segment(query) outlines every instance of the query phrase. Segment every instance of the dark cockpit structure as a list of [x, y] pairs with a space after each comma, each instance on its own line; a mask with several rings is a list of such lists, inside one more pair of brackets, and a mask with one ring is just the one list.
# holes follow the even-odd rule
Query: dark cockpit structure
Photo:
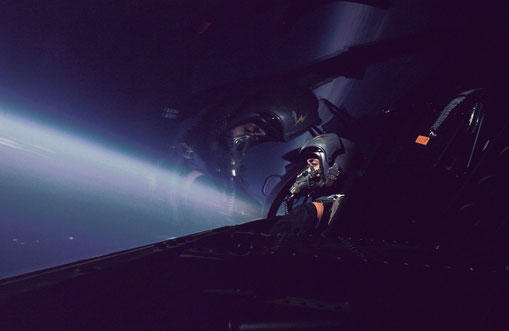
[[[191, 28], [188, 48], [194, 52], [211, 45], [215, 48], [192, 58], [203, 70], [180, 69], [155, 55], [148, 57], [152, 64], [144, 64], [145, 79], [136, 68], [105, 62], [104, 72], [127, 71], [136, 77], [124, 86], [137, 91], [131, 84], [144, 82], [153, 88], [143, 96], [152, 102], [143, 113], [125, 108], [117, 112], [148, 127], [143, 139], [164, 151], [159, 162], [179, 175], [171, 189], [161, 187], [163, 175], [150, 175], [151, 209], [164, 205], [164, 216], [173, 227], [195, 226], [162, 240], [0, 279], [0, 328], [7, 330], [137, 329], [141, 330], [507, 330], [509, 307], [509, 113], [506, 40], [509, 35], [505, 6], [481, 3], [415, 1], [414, 5], [403, 1], [192, 1], [155, 1], [150, 6], [135, 1], [120, 6], [123, 19], [139, 11], [141, 23], [132, 23], [139, 30], [153, 20], [166, 28], [165, 11], [175, 10], [175, 17], [191, 17], [174, 26]], [[301, 45], [312, 45], [320, 36], [325, 38], [325, 30], [306, 32], [301, 27], [328, 20], [347, 23], [329, 34], [339, 40], [357, 20], [373, 21], [349, 36], [367, 36], [362, 43], [345, 42], [348, 46], [324, 56], [294, 55]], [[277, 37], [272, 50], [259, 50], [244, 40], [246, 30], [255, 35], [260, 28], [262, 45], [273, 32]], [[265, 63], [259, 55], [282, 54], [291, 49], [286, 66], [282, 57]], [[0, 136], [0, 147], [22, 146]], [[124, 41], [107, 41], [129, 50], [127, 36]], [[118, 121], [118, 129], [136, 135], [135, 131]], [[157, 120], [139, 121], [150, 112], [157, 113]], [[13, 6], [12, 13], [33, 7], [28, 4]], [[186, 81], [164, 83], [168, 77], [186, 77]], [[165, 135], [165, 142], [157, 146], [159, 128]], [[153, 54], [161, 43], [146, 42]], [[112, 35], [125, 36], [113, 22]], [[101, 45], [99, 39], [89, 36], [82, 40]], [[164, 86], [179, 92], [167, 98]], [[184, 58], [191, 53], [177, 49], [176, 54]], [[227, 54], [231, 67], [218, 60]], [[139, 105], [140, 101], [133, 96], [129, 103]], [[221, 63], [221, 70], [214, 69], [213, 63]], [[223, 39], [237, 45], [231, 49]], [[105, 5], [101, 10], [117, 11]], [[108, 115], [96, 115], [102, 122]], [[87, 57], [77, 54], [76, 61]]]

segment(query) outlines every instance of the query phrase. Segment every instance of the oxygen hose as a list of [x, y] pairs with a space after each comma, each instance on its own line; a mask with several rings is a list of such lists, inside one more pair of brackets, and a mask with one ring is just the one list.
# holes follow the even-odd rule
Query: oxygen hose
[[232, 218], [234, 215], [234, 208], [237, 191], [237, 188], [235, 182], [235, 177], [231, 177], [228, 184], [228, 189], [226, 205], [227, 207], [227, 213], [228, 217]]

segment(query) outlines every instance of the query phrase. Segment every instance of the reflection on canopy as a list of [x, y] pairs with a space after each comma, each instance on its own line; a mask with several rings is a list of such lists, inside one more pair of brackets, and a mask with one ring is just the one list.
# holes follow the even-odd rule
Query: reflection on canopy
[[[236, 221], [222, 215], [224, 196], [214, 188], [201, 185], [186, 185], [185, 179], [179, 177], [174, 170], [165, 169], [56, 129], [0, 112], [0, 194], [2, 198], [2, 226], [5, 230], [0, 237], [0, 259], [4, 268], [12, 264], [13, 270], [0, 270], [0, 277], [28, 271], [103, 254], [229, 224]], [[195, 210], [203, 210], [204, 217], [194, 218], [183, 217], [183, 213], [174, 209], [183, 200]], [[247, 210], [246, 203], [238, 201], [237, 206]], [[260, 217], [253, 212], [253, 217]]]

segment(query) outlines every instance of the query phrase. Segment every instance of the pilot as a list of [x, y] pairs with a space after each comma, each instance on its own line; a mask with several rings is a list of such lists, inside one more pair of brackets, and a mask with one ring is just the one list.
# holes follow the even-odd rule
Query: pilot
[[[193, 187], [203, 186], [212, 187], [222, 195], [224, 207], [228, 216], [235, 218], [236, 222], [248, 220], [261, 216], [261, 203], [250, 194], [245, 179], [245, 167], [243, 160], [249, 148], [256, 144], [272, 141], [286, 142], [304, 133], [321, 122], [318, 113], [318, 102], [316, 97], [308, 90], [292, 88], [284, 89], [270, 89], [253, 95], [236, 108], [218, 115], [218, 111], [211, 111], [193, 128], [189, 131], [186, 139], [174, 146], [172, 155], [174, 159], [180, 161], [181, 174], [185, 177], [185, 187], [188, 192], [183, 195], [193, 194]], [[236, 203], [240, 200], [242, 204]]]
[[271, 227], [271, 233], [300, 233], [309, 234], [322, 232], [331, 222], [352, 182], [354, 164], [358, 155], [355, 146], [352, 142], [333, 133], [327, 133], [313, 138], [304, 144], [300, 151], [301, 158], [306, 161], [307, 167], [298, 174], [285, 199], [287, 206], [292, 206], [294, 201], [303, 196], [311, 197], [313, 202], [302, 204], [291, 210]]

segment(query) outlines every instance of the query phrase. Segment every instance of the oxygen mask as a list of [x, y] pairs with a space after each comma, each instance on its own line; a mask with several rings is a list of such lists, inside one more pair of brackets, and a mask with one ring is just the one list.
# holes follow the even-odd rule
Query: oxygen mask
[[308, 195], [312, 193], [317, 189], [322, 188], [324, 184], [323, 175], [322, 169], [320, 167], [317, 171], [313, 166], [307, 166], [303, 171], [298, 174], [294, 183], [289, 190], [290, 194], [287, 196], [286, 200], [290, 200], [296, 198]]

